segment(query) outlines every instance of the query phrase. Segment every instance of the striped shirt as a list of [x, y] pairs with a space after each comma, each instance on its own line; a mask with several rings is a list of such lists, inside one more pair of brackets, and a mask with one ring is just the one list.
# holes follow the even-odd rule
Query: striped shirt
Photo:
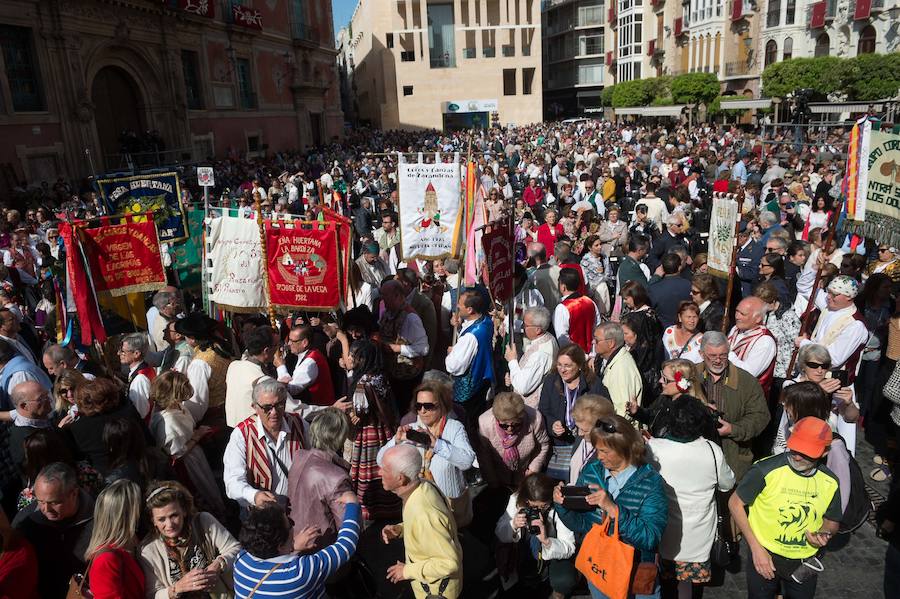
[[259, 582], [276, 564], [280, 564], [262, 583], [253, 594], [254, 599], [260, 599], [268, 597], [283, 599], [317, 599], [325, 595], [325, 580], [348, 561], [355, 551], [359, 538], [361, 518], [361, 510], [358, 503], [346, 504], [344, 520], [335, 543], [315, 553], [307, 555], [290, 554], [262, 560], [243, 550], [239, 554], [233, 568], [235, 596], [241, 599], [247, 598]]

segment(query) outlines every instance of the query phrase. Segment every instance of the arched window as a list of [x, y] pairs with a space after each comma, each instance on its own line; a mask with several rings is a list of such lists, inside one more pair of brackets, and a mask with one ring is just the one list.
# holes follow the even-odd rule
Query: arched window
[[828, 34], [823, 32], [816, 39], [814, 55], [815, 57], [828, 56], [830, 52], [830, 38]]
[[788, 60], [792, 58], [792, 38], [789, 37], [784, 40], [783, 45], [782, 52], [783, 56], [783, 60]]
[[766, 45], [765, 48], [764, 66], [768, 66], [773, 63], [777, 61], [777, 43], [773, 40], [769, 40]]
[[857, 53], [860, 54], [875, 53], [876, 37], [876, 33], [874, 28], [872, 25], [868, 25], [861, 31], [858, 46]]

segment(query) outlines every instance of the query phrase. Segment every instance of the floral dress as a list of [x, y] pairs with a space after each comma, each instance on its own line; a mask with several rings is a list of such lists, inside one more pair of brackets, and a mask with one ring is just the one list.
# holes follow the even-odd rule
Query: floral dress
[[780, 314], [773, 312], [768, 315], [765, 325], [776, 339], [777, 348], [774, 377], [779, 378], [789, 378], [787, 371], [793, 352], [795, 339], [799, 333], [801, 325], [801, 319], [793, 309], [788, 308]]

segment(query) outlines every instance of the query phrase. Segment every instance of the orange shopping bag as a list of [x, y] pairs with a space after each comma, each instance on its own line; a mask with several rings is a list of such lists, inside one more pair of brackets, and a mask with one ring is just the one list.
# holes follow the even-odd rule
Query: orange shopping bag
[[587, 579], [591, 584], [611, 599], [626, 599], [628, 595], [633, 567], [635, 549], [619, 539], [618, 521], [616, 517], [611, 536], [609, 533], [611, 517], [607, 516], [604, 524], [594, 524], [585, 537], [576, 558], [576, 567]]

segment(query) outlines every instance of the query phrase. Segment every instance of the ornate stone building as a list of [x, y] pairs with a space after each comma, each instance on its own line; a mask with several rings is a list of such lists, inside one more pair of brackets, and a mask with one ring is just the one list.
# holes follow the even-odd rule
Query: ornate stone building
[[307, 147], [341, 135], [343, 126], [336, 72], [331, 0], [5, 0], [0, 5], [0, 133], [5, 143], [0, 146], [0, 191], [20, 181], [52, 183], [57, 176], [78, 177], [96, 172], [120, 169], [131, 164], [162, 164], [230, 155], [257, 156], [267, 152]]

